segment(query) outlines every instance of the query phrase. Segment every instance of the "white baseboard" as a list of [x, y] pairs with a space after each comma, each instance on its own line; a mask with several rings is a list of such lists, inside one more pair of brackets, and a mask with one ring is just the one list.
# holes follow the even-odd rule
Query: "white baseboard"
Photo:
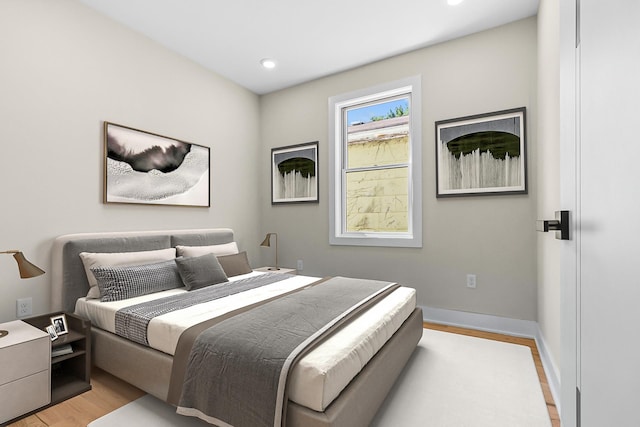
[[537, 322], [475, 313], [429, 307], [422, 306], [424, 321], [462, 327], [514, 336], [535, 339], [543, 366], [558, 412], [560, 412], [560, 391], [559, 372], [552, 360], [542, 333]]
[[549, 351], [541, 331], [538, 326], [538, 332], [535, 338], [543, 366], [554, 401], [559, 414], [561, 413], [561, 402], [560, 397], [561, 393], [560, 382], [560, 374], [558, 369], [551, 359]]

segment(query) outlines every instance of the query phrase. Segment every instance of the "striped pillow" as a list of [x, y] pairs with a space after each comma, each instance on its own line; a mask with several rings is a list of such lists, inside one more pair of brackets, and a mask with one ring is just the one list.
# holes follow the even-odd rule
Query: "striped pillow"
[[107, 266], [92, 268], [91, 270], [96, 278], [101, 293], [101, 302], [116, 301], [176, 288], [179, 288], [184, 286], [179, 274], [175, 261], [171, 260], [156, 263], [131, 266]]

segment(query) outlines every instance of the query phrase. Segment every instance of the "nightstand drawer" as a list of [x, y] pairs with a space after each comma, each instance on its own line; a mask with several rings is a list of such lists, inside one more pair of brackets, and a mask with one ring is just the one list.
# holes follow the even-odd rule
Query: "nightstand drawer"
[[0, 386], [0, 400], [2, 403], [0, 406], [0, 423], [7, 421], [39, 408], [50, 403], [50, 397], [49, 372], [48, 368], [43, 371]]
[[50, 362], [50, 351], [51, 343], [49, 335], [45, 332], [22, 321], [11, 321], [11, 322], [0, 324], [0, 329], [5, 329], [9, 331], [8, 335], [0, 338], [0, 385], [2, 385], [45, 370], [49, 370]]

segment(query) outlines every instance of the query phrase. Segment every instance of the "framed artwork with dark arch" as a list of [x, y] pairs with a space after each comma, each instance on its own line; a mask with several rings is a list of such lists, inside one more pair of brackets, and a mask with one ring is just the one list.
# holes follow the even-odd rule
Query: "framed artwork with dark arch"
[[104, 139], [105, 143], [104, 158], [104, 203], [126, 203], [160, 205], [210, 207], [210, 147], [203, 146], [109, 122], [104, 122]]
[[272, 148], [271, 153], [271, 182], [272, 204], [295, 203], [302, 203], [306, 202], [319, 203], [318, 156], [318, 141], [312, 142], [282, 147]]
[[435, 122], [436, 142], [436, 197], [487, 195], [527, 194], [526, 123], [526, 107], [513, 109]]

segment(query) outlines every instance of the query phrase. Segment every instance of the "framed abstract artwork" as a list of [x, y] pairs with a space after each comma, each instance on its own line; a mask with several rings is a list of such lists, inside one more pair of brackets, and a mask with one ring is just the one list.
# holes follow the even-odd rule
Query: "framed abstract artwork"
[[436, 142], [436, 169], [437, 197], [484, 195], [527, 194], [526, 121], [526, 107], [513, 109], [435, 122]]
[[312, 202], [316, 204], [319, 200], [318, 159], [318, 141], [289, 146], [274, 148], [271, 151], [272, 193], [272, 204]]
[[206, 207], [210, 207], [210, 148], [108, 122], [104, 122], [105, 149], [104, 154], [104, 202]]

